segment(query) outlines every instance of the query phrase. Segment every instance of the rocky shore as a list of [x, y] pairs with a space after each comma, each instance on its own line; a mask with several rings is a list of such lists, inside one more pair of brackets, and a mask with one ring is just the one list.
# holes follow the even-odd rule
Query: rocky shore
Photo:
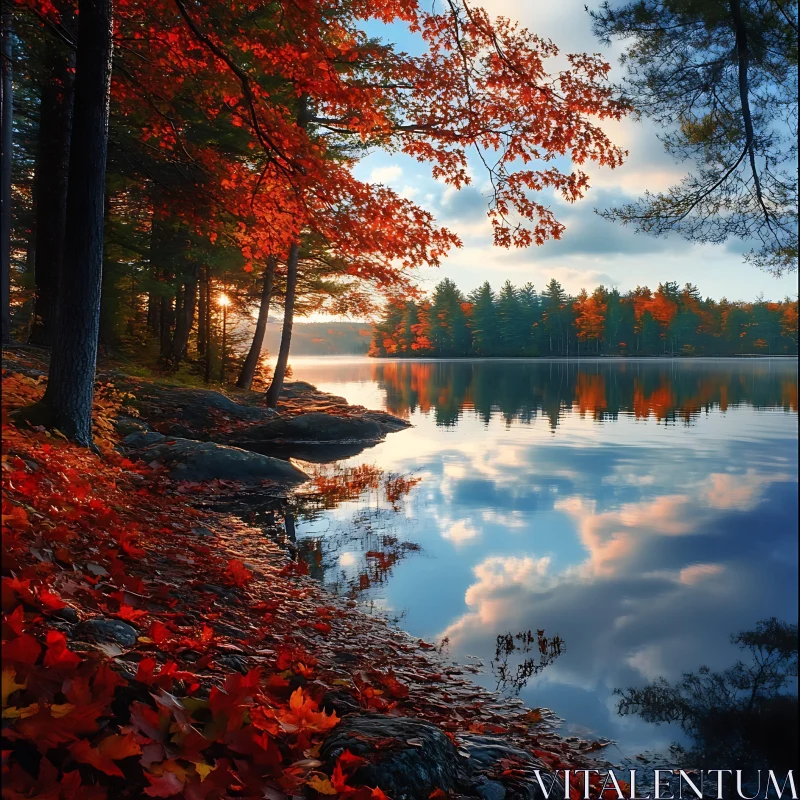
[[[217, 392], [166, 386], [118, 375], [101, 375], [96, 426], [103, 433], [102, 458], [59, 441], [53, 434], [14, 427], [7, 414], [42, 392], [43, 378], [27, 361], [7, 352], [3, 363], [4, 447], [4, 526], [4, 611], [25, 621], [11, 635], [11, 647], [23, 637], [52, 646], [59, 635], [81, 675], [108, 662], [118, 677], [103, 729], [137, 737], [121, 784], [112, 769], [96, 775], [91, 760], [80, 762], [81, 779], [118, 797], [254, 797], [211, 790], [208, 775], [253, 788], [272, 800], [293, 797], [481, 798], [487, 800], [538, 798], [543, 794], [533, 771], [595, 766], [592, 743], [560, 739], [546, 711], [529, 709], [471, 683], [468, 669], [452, 663], [437, 648], [358, 610], [354, 601], [329, 595], [309, 574], [304, 562], [291, 560], [272, 534], [288, 525], [279, 508], [289, 488], [305, 480], [302, 470], [270, 453], [271, 448], [369, 447], [408, 424], [386, 414], [355, 407], [301, 383], [289, 384], [276, 413]], [[53, 667], [36, 652], [12, 664], [9, 724], [13, 754], [33, 729], [18, 710], [47, 699], [69, 721], [74, 712], [51, 679], [37, 701], [31, 691]], [[233, 501], [249, 503], [253, 496], [268, 496], [275, 504], [269, 525], [256, 527], [223, 509]], [[76, 751], [69, 736], [95, 737], [92, 726], [48, 743], [44, 753], [67, 771]], [[143, 791], [166, 775], [174, 793]], [[238, 704], [218, 721], [221, 695]], [[163, 736], [171, 724], [184, 732], [171, 746]], [[262, 443], [265, 451], [254, 453], [235, 444]], [[244, 694], [234, 688], [257, 680]], [[366, 796], [356, 787], [373, 787]]]

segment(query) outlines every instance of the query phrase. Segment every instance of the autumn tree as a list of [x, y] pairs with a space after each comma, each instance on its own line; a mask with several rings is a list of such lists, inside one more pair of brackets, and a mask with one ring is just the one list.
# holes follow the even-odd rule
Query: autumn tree
[[601, 285], [594, 290], [590, 297], [584, 288], [581, 292], [573, 305], [576, 314], [575, 323], [578, 340], [584, 342], [595, 341], [595, 351], [599, 352], [600, 342], [604, 337], [606, 322], [606, 313], [608, 306], [606, 289]]
[[70, 149], [64, 258], [59, 288], [59, 304], [56, 328], [45, 395], [38, 405], [27, 410], [28, 417], [58, 429], [81, 445], [92, 445], [91, 416], [98, 342], [103, 244], [104, 195], [112, 53], [112, 6], [110, 0], [80, 0], [76, 57], [72, 143]]

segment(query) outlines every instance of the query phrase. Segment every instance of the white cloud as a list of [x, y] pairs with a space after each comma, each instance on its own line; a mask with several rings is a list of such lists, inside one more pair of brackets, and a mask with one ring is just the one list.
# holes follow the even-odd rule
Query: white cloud
[[457, 545], [466, 544], [480, 537], [480, 531], [473, 526], [469, 520], [460, 520], [442, 529], [442, 537], [453, 542]]
[[370, 173], [369, 179], [371, 183], [376, 183], [389, 185], [399, 180], [403, 173], [402, 167], [396, 165], [387, 165], [373, 168]]
[[695, 585], [708, 578], [721, 573], [724, 568], [718, 564], [695, 564], [682, 569], [679, 574], [679, 581], [684, 584], [689, 585]]

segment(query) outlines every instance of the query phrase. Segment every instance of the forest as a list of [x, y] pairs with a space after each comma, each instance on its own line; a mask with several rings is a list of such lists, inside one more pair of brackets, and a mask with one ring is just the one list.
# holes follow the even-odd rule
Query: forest
[[[56, 421], [69, 437], [87, 443], [91, 378], [98, 348], [117, 349], [167, 372], [192, 359], [197, 377], [250, 387], [259, 368], [269, 307], [283, 308], [283, 332], [267, 403], [277, 402], [288, 362], [293, 319], [313, 311], [364, 316], [388, 298], [411, 295], [417, 268], [437, 265], [461, 240], [423, 208], [388, 187], [356, 179], [353, 166], [373, 149], [403, 153], [428, 166], [434, 176], [458, 189], [470, 181], [466, 153], [472, 148], [496, 149], [498, 157], [488, 169], [498, 188], [488, 207], [497, 246], [526, 247], [559, 236], [563, 226], [531, 190], [550, 190], [571, 201], [583, 197], [589, 181], [580, 167], [566, 171], [539, 163], [520, 170], [514, 163], [556, 153], [614, 168], [625, 155], [597, 124], [630, 112], [607, 79], [609, 65], [596, 55], [570, 55], [567, 69], [549, 68], [558, 48], [526, 30], [457, 2], [435, 14], [392, 0], [373, 5], [325, 2], [247, 6], [234, 13], [221, 2], [197, 7], [182, 0], [74, 5], [26, 0], [4, 14], [4, 108], [3, 337], [53, 347], [47, 395], [35, 413], [48, 425]], [[394, 19], [420, 37], [424, 54], [414, 57], [365, 33], [365, 21]], [[237, 376], [226, 357], [237, 317], [257, 321]]]
[[676, 282], [664, 282], [654, 291], [644, 286], [625, 293], [602, 286], [570, 297], [555, 278], [540, 293], [529, 283], [518, 289], [508, 281], [495, 293], [488, 281], [466, 297], [449, 278], [439, 283], [428, 299], [393, 304], [374, 327], [370, 355], [380, 357], [533, 357], [599, 355], [661, 356], [790, 355], [797, 353], [798, 299], [775, 302], [760, 300], [750, 303], [703, 298], [692, 283], [679, 288]]

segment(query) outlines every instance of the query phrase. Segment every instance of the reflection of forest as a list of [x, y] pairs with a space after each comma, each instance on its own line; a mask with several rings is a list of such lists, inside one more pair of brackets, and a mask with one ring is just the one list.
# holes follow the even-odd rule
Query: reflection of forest
[[[338, 593], [356, 597], [370, 589], [382, 585], [391, 576], [393, 567], [408, 554], [420, 550], [417, 544], [399, 539], [393, 532], [397, 523], [393, 516], [403, 509], [404, 499], [421, 478], [390, 473], [368, 464], [351, 467], [334, 464], [317, 466], [313, 469], [311, 485], [294, 494], [292, 502], [301, 519], [315, 520], [321, 512], [348, 502], [357, 502], [358, 508], [348, 525], [328, 531], [327, 535], [304, 537], [298, 543], [300, 556], [309, 566], [310, 574]], [[348, 553], [348, 561], [341, 563], [342, 553]]]
[[679, 420], [687, 422], [702, 412], [716, 408], [723, 411], [737, 405], [798, 411], [796, 361], [759, 360], [736, 362], [664, 361], [597, 362], [451, 361], [404, 361], [375, 363], [372, 367], [373, 378], [386, 394], [386, 407], [392, 413], [405, 416], [414, 411], [434, 412], [437, 425], [454, 425], [464, 409], [471, 409], [486, 422], [498, 411], [507, 422], [514, 420], [530, 422], [540, 415], [546, 416], [554, 428], [562, 416], [575, 412], [598, 419], [616, 419], [619, 414], [674, 422]]

